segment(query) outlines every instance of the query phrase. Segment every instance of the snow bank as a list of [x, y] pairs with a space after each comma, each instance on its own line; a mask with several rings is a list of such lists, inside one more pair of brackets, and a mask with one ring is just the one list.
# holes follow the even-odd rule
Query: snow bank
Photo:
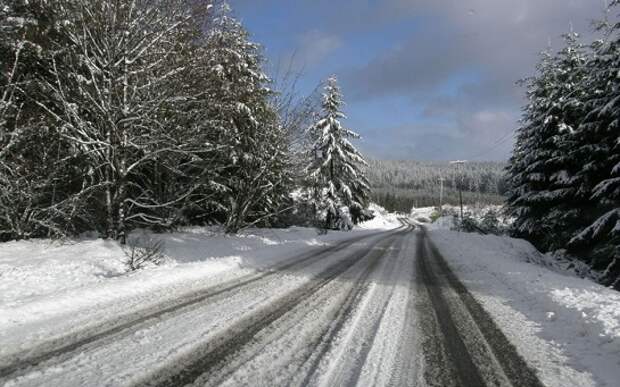
[[415, 208], [415, 207], [411, 210], [410, 217], [416, 221], [422, 223], [426, 223], [430, 224], [432, 222], [432, 218], [433, 214], [437, 211], [435, 207], [425, 207]]
[[427, 225], [427, 228], [431, 230], [449, 230], [453, 228], [454, 226], [454, 217], [452, 216], [442, 216], [434, 220], [436, 221]]
[[394, 213], [390, 213], [384, 208], [374, 203], [371, 203], [368, 208], [374, 213], [375, 217], [371, 220], [358, 224], [357, 227], [358, 229], [367, 230], [385, 230], [397, 228], [403, 224], [397, 219], [404, 217], [404, 215], [399, 215]]
[[456, 207], [445, 205], [444, 208], [444, 213], [447, 214], [434, 219], [438, 212], [436, 207], [429, 207], [413, 208], [410, 216], [415, 222], [420, 223], [430, 230], [443, 230], [441, 229], [449, 230], [454, 227], [454, 219], [453, 215]]
[[527, 241], [511, 238], [439, 230], [428, 232], [431, 238], [460, 279], [489, 312], [528, 362], [537, 369], [544, 384], [548, 386], [617, 386], [620, 379], [620, 293], [592, 282], [552, 270], [533, 262], [541, 262], [540, 253]]
[[129, 311], [137, 307], [147, 307], [184, 294], [271, 266], [282, 260], [338, 240], [348, 239], [372, 231], [359, 230], [355, 233], [334, 231], [320, 237], [314, 229], [293, 227], [289, 229], [254, 229], [235, 236], [226, 235], [214, 228], [188, 228], [179, 232], [150, 235], [154, 238], [163, 240], [166, 259], [165, 265], [129, 273], [124, 263], [126, 258], [118, 242], [99, 239], [84, 239], [61, 242], [46, 240], [38, 240], [0, 243], [0, 341], [7, 339], [15, 330], [34, 329], [43, 324], [75, 322], [75, 324]]
[[107, 279], [122, 275], [126, 270], [122, 262], [123, 253], [119, 245], [115, 242], [98, 239], [67, 242], [63, 243], [46, 240], [38, 240], [2, 243], [0, 247], [0, 307], [15, 306], [34, 300], [41, 296], [70, 290], [97, 283], [103, 282]]

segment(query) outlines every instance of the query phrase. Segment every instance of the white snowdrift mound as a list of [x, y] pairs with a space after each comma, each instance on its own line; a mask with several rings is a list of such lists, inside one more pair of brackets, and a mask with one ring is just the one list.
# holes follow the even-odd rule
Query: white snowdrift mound
[[375, 216], [372, 220], [360, 223], [356, 228], [370, 230], [375, 229], [384, 230], [393, 229], [401, 226], [403, 224], [397, 219], [404, 217], [393, 213], [389, 213], [386, 209], [372, 202], [367, 209], [371, 210]]
[[557, 272], [531, 262], [539, 262], [538, 251], [527, 241], [505, 237], [490, 236], [441, 230], [429, 231], [430, 236], [455, 273], [483, 305], [528, 362], [538, 369], [543, 383], [548, 386], [602, 386], [617, 387], [620, 380], [620, 293], [583, 279]]

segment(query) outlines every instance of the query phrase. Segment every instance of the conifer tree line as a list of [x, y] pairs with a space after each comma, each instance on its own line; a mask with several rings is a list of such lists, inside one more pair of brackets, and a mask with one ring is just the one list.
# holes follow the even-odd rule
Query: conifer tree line
[[458, 189], [462, 188], [464, 205], [496, 205], [503, 204], [507, 190], [505, 162], [467, 162], [458, 169], [447, 162], [426, 162], [407, 160], [368, 160], [367, 175], [372, 187], [372, 201], [389, 210], [408, 213], [412, 207], [420, 207], [439, 206], [441, 185], [443, 179], [443, 204], [459, 205]]
[[[103, 236], [124, 241], [128, 231], [139, 226], [163, 231], [179, 225], [220, 223], [232, 234], [247, 226], [284, 225], [303, 204], [319, 211], [308, 216], [328, 229], [339, 227], [347, 212], [356, 215], [367, 206], [367, 186], [360, 167], [365, 161], [346, 138], [354, 134], [340, 127], [341, 115], [324, 104], [328, 125], [316, 124], [311, 131], [301, 129], [315, 114], [312, 103], [284, 106], [282, 94], [272, 90], [273, 83], [264, 72], [265, 61], [260, 48], [223, 2], [192, 0], [0, 0], [0, 240], [40, 237], [60, 237], [94, 229]], [[308, 203], [298, 203], [290, 194], [297, 189], [307, 193]], [[301, 149], [295, 138], [300, 134], [313, 140], [303, 140]], [[337, 87], [334, 80], [329, 82], [328, 95]]]
[[[372, 187], [371, 201], [391, 212], [411, 213], [412, 208], [433, 207], [438, 207], [440, 202], [440, 189], [438, 185], [433, 189], [420, 189], [380, 188]], [[458, 206], [462, 198], [464, 206], [483, 207], [491, 205], [501, 206], [505, 203], [506, 197], [501, 195], [490, 193], [484, 193], [473, 191], [462, 191], [460, 198], [458, 190], [449, 189], [445, 190], [441, 198], [442, 205], [447, 205]]]
[[600, 277], [602, 283], [620, 289], [620, 20], [620, 0], [611, 1], [607, 18], [596, 26], [601, 38], [586, 44], [572, 31], [564, 36], [565, 45], [559, 52], [543, 52], [535, 75], [525, 80], [528, 101], [524, 109], [516, 143], [508, 168], [510, 188], [508, 208], [515, 219], [514, 235], [527, 238], [544, 251], [567, 249], [569, 253], [584, 260]]

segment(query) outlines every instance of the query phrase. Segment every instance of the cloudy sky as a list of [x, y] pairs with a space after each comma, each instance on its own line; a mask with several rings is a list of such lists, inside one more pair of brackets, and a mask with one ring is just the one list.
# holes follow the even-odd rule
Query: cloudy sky
[[591, 37], [591, 22], [603, 15], [604, 0], [229, 0], [236, 14], [250, 31], [254, 40], [262, 44], [272, 67], [283, 68], [290, 63], [303, 71], [299, 91], [308, 92], [329, 75], [336, 74], [341, 82], [346, 101], [347, 125], [363, 135], [359, 145], [368, 155], [376, 158], [434, 160], [504, 160], [509, 156], [523, 98], [523, 90], [514, 84], [517, 80], [533, 73], [538, 54], [550, 45], [559, 50], [562, 34], [572, 28], [587, 38]]

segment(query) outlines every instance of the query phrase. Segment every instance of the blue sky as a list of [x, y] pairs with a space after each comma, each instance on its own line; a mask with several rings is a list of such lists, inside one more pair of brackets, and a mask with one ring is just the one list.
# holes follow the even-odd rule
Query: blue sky
[[363, 135], [358, 145], [368, 156], [376, 158], [430, 160], [504, 160], [509, 158], [524, 92], [514, 82], [533, 73], [538, 53], [550, 45], [559, 50], [562, 35], [572, 27], [589, 39], [591, 20], [601, 18], [604, 1], [589, 0], [280, 0], [229, 0], [234, 12], [250, 32], [254, 41], [263, 45], [272, 75], [291, 65], [302, 74], [298, 91], [308, 93], [332, 73], [338, 76], [346, 99], [345, 113], [350, 117], [344, 124]]

